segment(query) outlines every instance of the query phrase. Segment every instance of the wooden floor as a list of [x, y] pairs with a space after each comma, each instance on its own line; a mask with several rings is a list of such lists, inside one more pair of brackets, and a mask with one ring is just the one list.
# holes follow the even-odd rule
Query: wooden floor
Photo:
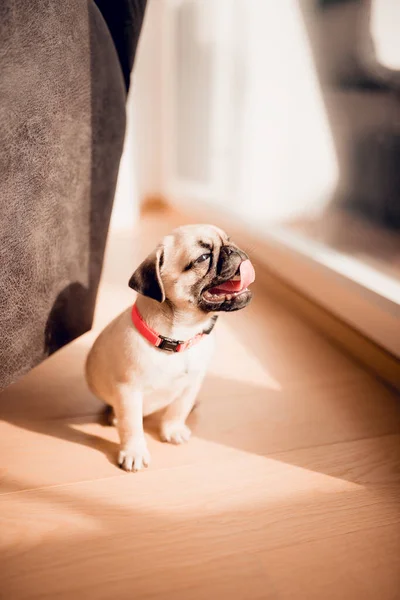
[[[201, 394], [201, 404], [191, 418], [194, 436], [186, 447], [172, 447], [158, 442], [151, 421], [147, 427], [153, 466], [144, 473], [128, 474], [116, 468], [117, 432], [101, 424], [99, 403], [90, 394], [83, 381], [82, 365], [93, 335], [85, 336], [44, 363], [0, 397], [0, 572], [0, 597], [5, 599], [40, 598], [218, 600], [288, 599], [305, 600], [394, 600], [400, 598], [400, 402], [396, 396], [273, 299], [274, 294], [255, 285], [255, 298], [249, 310], [227, 316], [218, 325], [218, 352]], [[172, 217], [146, 221], [135, 239], [125, 235], [111, 241], [96, 321], [98, 328], [133, 299], [125, 283], [136, 260], [135, 247], [144, 255], [160, 232], [170, 229]]]

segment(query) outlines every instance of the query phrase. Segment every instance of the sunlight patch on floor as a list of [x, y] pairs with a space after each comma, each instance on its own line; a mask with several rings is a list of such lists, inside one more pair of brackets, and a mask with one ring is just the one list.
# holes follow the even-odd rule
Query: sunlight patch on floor
[[250, 383], [254, 386], [264, 387], [276, 391], [281, 391], [282, 387], [278, 380], [269, 372], [258, 358], [249, 348], [248, 344], [242, 343], [234, 331], [233, 327], [227, 326], [221, 318], [221, 323], [218, 323], [219, 329], [217, 333], [217, 344], [215, 358], [211, 363], [210, 368], [208, 372], [217, 376], [223, 379], [227, 379], [244, 383]]

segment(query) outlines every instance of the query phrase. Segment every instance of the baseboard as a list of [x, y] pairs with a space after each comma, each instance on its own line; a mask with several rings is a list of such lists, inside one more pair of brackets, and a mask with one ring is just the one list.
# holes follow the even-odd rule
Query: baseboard
[[171, 204], [164, 196], [155, 194], [153, 195], [149, 195], [143, 198], [140, 204], [140, 214], [143, 215], [155, 212], [166, 211], [171, 209]]

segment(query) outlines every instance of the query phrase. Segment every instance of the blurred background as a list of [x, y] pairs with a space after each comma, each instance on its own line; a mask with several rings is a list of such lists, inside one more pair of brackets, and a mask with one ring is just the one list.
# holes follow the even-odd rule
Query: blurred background
[[[138, 53], [129, 105], [129, 126], [112, 226], [123, 229], [137, 218], [141, 203], [161, 198], [190, 212], [200, 205], [207, 208], [210, 221], [223, 214], [233, 217], [259, 240], [265, 240], [265, 260], [283, 276], [385, 346], [399, 356], [398, 325], [400, 297], [400, 41], [400, 2], [395, 0], [150, 0]], [[354, 294], [344, 300], [339, 288], [326, 289], [323, 278], [329, 273], [335, 273], [336, 283]], [[322, 279], [314, 280], [296, 268], [299, 260], [315, 271]], [[369, 302], [368, 310], [357, 302], [351, 307], [355, 293]], [[383, 311], [370, 313], [371, 302]]]
[[[0, 406], [0, 599], [20, 600], [49, 598], [198, 600], [206, 598], [304, 600], [394, 600], [400, 598], [400, 409], [400, 234], [400, 0], [148, 0], [127, 106], [127, 128], [93, 329], [54, 353], [13, 385], [7, 384], [58, 346], [89, 329], [122, 138], [125, 93], [111, 29], [129, 71], [129, 40], [134, 41], [144, 3], [140, 0], [0, 2], [0, 25], [6, 24], [1, 57], [6, 94], [0, 119], [4, 130], [3, 170], [9, 221], [2, 219], [0, 307], [4, 327], [0, 349], [0, 388], [5, 380]], [[104, 425], [104, 404], [89, 391], [83, 375], [87, 353], [99, 331], [136, 298], [127, 284], [138, 263], [173, 226], [204, 220], [223, 227], [248, 252], [257, 272], [253, 300], [248, 309], [220, 318], [216, 331], [218, 347], [189, 423], [195, 435], [182, 447], [160, 443], [157, 422], [146, 422], [146, 439], [153, 459], [150, 470], [130, 477], [116, 466], [119, 444], [117, 428]], [[108, 28], [96, 6], [108, 15]]]

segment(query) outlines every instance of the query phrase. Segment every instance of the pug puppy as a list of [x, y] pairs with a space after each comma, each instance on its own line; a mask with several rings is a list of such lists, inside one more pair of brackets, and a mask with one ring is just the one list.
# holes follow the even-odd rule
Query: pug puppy
[[162, 410], [160, 433], [162, 441], [179, 444], [189, 441], [191, 433], [185, 422], [192, 409], [212, 355], [213, 345], [213, 329], [219, 313], [239, 310], [249, 305], [252, 295], [248, 287], [255, 279], [254, 269], [247, 255], [222, 230], [210, 225], [189, 225], [174, 230], [134, 272], [129, 282], [130, 287], [138, 293], [135, 305], [122, 313], [105, 328], [94, 343], [86, 361], [86, 377], [90, 390], [112, 408], [120, 439], [119, 466], [127, 471], [137, 471], [149, 465], [150, 460], [143, 429], [143, 417]]

